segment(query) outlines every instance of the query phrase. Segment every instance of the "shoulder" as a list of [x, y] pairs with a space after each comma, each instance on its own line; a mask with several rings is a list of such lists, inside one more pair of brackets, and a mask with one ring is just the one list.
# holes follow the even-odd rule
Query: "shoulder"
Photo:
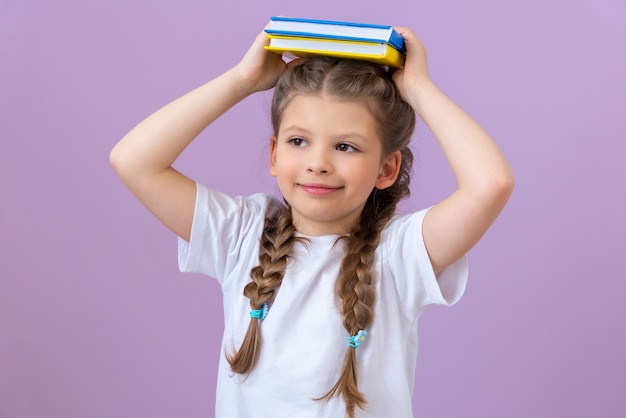
[[231, 196], [222, 192], [210, 189], [198, 183], [198, 188], [196, 204], [192, 227], [192, 236], [213, 237], [216, 241], [212, 244], [224, 246], [236, 246], [241, 244], [240, 239], [254, 235], [256, 240], [260, 236], [266, 218], [278, 216], [287, 207], [277, 198], [267, 193], [259, 193], [247, 196]]
[[443, 305], [450, 305], [456, 303], [464, 291], [467, 279], [467, 259], [463, 257], [436, 275], [425, 244], [422, 228], [425, 217], [429, 210], [427, 208], [410, 214], [394, 216], [383, 231], [380, 247], [380, 261], [382, 265], [382, 272], [387, 275], [384, 285], [395, 286], [395, 294], [400, 295], [407, 312], [414, 316], [420, 313], [427, 306], [436, 304]]
[[230, 273], [241, 263], [246, 263], [257, 258], [255, 254], [258, 249], [258, 240], [261, 235], [266, 216], [276, 216], [284, 207], [281, 201], [269, 194], [258, 194], [232, 197], [222, 192], [210, 189], [203, 185], [197, 184], [196, 204], [189, 242], [179, 239], [179, 268], [183, 271], [203, 273], [216, 278], [222, 283]]
[[422, 227], [425, 216], [430, 208], [426, 208], [418, 211], [406, 214], [395, 214], [383, 230], [382, 235], [382, 240], [391, 244], [396, 240], [404, 236], [422, 239]]
[[403, 280], [407, 277], [413, 277], [428, 273], [431, 265], [426, 249], [422, 232], [423, 221], [428, 209], [424, 209], [408, 214], [396, 214], [388, 223], [382, 232], [379, 246], [377, 250], [383, 267], [392, 275]]
[[264, 193], [258, 193], [247, 196], [231, 196], [225, 193], [211, 189], [197, 182], [196, 213], [203, 212], [210, 213], [214, 216], [222, 216], [227, 218], [238, 217], [261, 216], [264, 218], [268, 216], [275, 216], [285, 209], [285, 205], [276, 197], [270, 194]]

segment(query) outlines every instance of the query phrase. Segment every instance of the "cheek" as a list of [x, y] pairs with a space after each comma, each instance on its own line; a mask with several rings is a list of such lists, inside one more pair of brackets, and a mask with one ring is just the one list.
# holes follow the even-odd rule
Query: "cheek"
[[379, 167], [377, 164], [374, 164], [369, 161], [362, 161], [361, 163], [353, 164], [344, 166], [342, 170], [343, 174], [350, 177], [356, 182], [373, 185], [378, 177]]
[[271, 164], [270, 170], [270, 174], [275, 177], [287, 174], [292, 173], [295, 167], [299, 166], [295, 155], [291, 155], [286, 152], [278, 152], [273, 160]]

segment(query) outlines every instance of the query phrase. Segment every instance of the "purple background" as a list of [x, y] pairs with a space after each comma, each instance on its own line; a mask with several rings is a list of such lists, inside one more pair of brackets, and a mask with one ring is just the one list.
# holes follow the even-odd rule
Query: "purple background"
[[[470, 253], [471, 275], [466, 297], [452, 309], [435, 308], [422, 318], [414, 411], [418, 417], [608, 417], [622, 414], [626, 379], [625, 275], [623, 271], [626, 203], [625, 188], [626, 8], [623, 0], [551, 1], [448, 0], [432, 1], [396, 0], [389, 9], [372, 0], [307, 2], [105, 0], [2, 0], [0, 14], [0, 418], [65, 417], [212, 417], [215, 374], [222, 327], [220, 290], [211, 278], [177, 273], [175, 237], [156, 222], [124, 188], [108, 164], [108, 152], [120, 137], [151, 111], [234, 65], [272, 14], [413, 26], [428, 48], [432, 79], [491, 133], [511, 161], [518, 185], [508, 207], [481, 243]], [[179, 161], [177, 167], [193, 177], [233, 194], [276, 190], [266, 165], [269, 94], [253, 95], [209, 128]], [[437, 202], [454, 187], [452, 176], [430, 134], [422, 127], [414, 141], [417, 156], [413, 195], [404, 208], [415, 209]]]

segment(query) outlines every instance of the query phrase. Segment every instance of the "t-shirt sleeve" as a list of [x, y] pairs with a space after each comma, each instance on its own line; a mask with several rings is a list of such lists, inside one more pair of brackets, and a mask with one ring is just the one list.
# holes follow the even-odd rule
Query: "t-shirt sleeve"
[[462, 257], [435, 276], [435, 274], [426, 249], [422, 232], [423, 219], [428, 209], [423, 210], [409, 215], [400, 216], [394, 219], [388, 229], [387, 247], [389, 263], [395, 280], [396, 290], [406, 305], [407, 310], [417, 316], [427, 307], [433, 305], [439, 305], [450, 306], [456, 303], [464, 293], [468, 276], [467, 256]]
[[247, 197], [231, 197], [215, 190], [211, 190], [201, 184], [196, 183], [197, 188], [196, 201], [190, 238], [189, 242], [179, 237], [178, 242], [178, 262], [180, 271], [204, 274], [215, 278], [221, 283], [235, 267], [242, 257], [250, 257], [250, 253], [258, 250], [258, 240], [261, 234], [266, 213], [278, 202], [273, 197], [263, 194], [258, 194]]

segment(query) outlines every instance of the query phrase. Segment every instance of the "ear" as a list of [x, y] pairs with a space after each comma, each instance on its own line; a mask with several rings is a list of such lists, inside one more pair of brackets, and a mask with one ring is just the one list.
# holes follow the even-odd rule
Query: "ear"
[[276, 139], [273, 135], [270, 139], [270, 150], [269, 161], [270, 159], [269, 169], [270, 175], [274, 177], [276, 176], [276, 167], [275, 169], [276, 161]]
[[388, 156], [383, 160], [375, 186], [378, 189], [385, 189], [393, 185], [398, 177], [401, 165], [402, 156], [400, 151], [396, 151]]

